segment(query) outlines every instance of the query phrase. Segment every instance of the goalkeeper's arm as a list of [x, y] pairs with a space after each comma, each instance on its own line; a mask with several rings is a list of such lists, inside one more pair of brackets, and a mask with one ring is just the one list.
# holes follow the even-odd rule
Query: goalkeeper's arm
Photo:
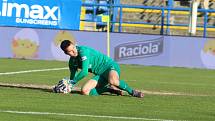
[[81, 62], [80, 60], [81, 64], [79, 65], [83, 66], [81, 68], [81, 71], [75, 76], [73, 80], [77, 83], [79, 81], [88, 75], [88, 69], [90, 61], [90, 54], [88, 50], [82, 48], [82, 50], [80, 50], [79, 56], [80, 54]]
[[77, 76], [78, 71], [77, 67], [71, 66], [73, 67], [69, 67], [70, 71], [70, 80], [74, 80], [75, 76]]
[[75, 83], [76, 83], [88, 75], [88, 69], [89, 61], [88, 60], [84, 60], [83, 62], [82, 60], [82, 68], [80, 72], [76, 74], [75, 75], [74, 79]]

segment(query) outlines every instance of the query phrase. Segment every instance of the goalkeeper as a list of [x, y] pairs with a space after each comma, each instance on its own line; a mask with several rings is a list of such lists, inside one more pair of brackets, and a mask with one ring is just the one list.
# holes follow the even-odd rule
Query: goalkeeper
[[[85, 83], [81, 90], [82, 94], [87, 95], [98, 95], [104, 92], [108, 92], [107, 85], [108, 85], [119, 88], [121, 90], [123, 90], [127, 92], [132, 96], [141, 98], [145, 95], [141, 92], [133, 89], [123, 80], [120, 80], [120, 68], [118, 64], [113, 60], [100, 52], [88, 47], [84, 46], [76, 46], [75, 43], [68, 40], [63, 40], [60, 46], [64, 53], [70, 56], [69, 65], [70, 73], [71, 71], [70, 78], [70, 83], [75, 84], [86, 76], [87, 76], [89, 72], [94, 74], [94, 77]], [[80, 69], [80, 71], [77, 70]]]

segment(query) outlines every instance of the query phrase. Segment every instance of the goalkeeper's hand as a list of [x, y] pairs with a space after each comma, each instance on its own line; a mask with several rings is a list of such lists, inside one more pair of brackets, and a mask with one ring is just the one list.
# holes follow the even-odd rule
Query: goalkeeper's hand
[[53, 92], [58, 93], [70, 93], [72, 89], [74, 86], [75, 82], [74, 81], [67, 78], [63, 78], [62, 81], [61, 79], [55, 87], [54, 85]]

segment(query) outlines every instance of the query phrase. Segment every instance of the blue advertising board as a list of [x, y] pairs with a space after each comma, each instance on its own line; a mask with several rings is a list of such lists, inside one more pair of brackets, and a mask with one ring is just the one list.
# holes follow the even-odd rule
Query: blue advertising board
[[81, 0], [0, 0], [0, 26], [10, 26], [32, 28], [46, 28], [61, 29], [65, 29], [78, 30], [79, 28], [80, 18]]

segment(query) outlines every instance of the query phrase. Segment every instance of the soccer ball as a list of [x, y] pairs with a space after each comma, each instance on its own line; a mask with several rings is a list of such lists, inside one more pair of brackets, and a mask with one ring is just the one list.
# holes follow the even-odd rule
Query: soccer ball
[[70, 82], [70, 79], [66, 78], [63, 78], [62, 81], [61, 79], [55, 87], [54, 85], [53, 92], [58, 93], [64, 93], [64, 94], [72, 92], [71, 91], [73, 86]]

